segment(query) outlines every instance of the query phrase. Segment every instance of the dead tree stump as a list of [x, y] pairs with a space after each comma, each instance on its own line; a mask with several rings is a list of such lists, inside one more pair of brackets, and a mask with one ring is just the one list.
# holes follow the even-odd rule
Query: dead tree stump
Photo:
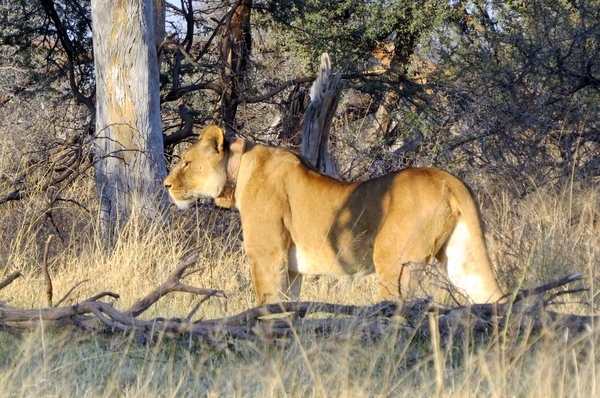
[[328, 146], [331, 125], [339, 100], [341, 92], [341, 74], [333, 74], [331, 69], [330, 60], [328, 54], [322, 54], [319, 75], [312, 85], [310, 94], [311, 100], [306, 109], [304, 120], [301, 152], [316, 169], [324, 173], [333, 177], [337, 177], [337, 169], [334, 160], [329, 153]]

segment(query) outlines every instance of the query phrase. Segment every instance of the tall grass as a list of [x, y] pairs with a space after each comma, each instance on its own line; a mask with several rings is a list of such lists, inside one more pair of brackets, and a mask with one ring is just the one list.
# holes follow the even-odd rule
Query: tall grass
[[[589, 397], [598, 395], [598, 327], [590, 324], [588, 331], [577, 335], [567, 330], [536, 333], [508, 328], [491, 337], [472, 334], [410, 336], [401, 319], [394, 319], [379, 337], [357, 334], [358, 326], [326, 337], [304, 333], [289, 339], [226, 340], [226, 348], [215, 348], [197, 340], [165, 341], [141, 345], [135, 336], [124, 334], [93, 335], [69, 329], [40, 328], [19, 338], [0, 331], [0, 390], [3, 396], [164, 396], [402, 396], [419, 397], [450, 396]], [[72, 224], [62, 223], [57, 231], [42, 215], [35, 216], [37, 207], [24, 202], [0, 208], [2, 219], [13, 226], [3, 231], [0, 278], [19, 268], [25, 275], [0, 292], [0, 301], [26, 308], [46, 306], [45, 287], [41, 271], [43, 244], [49, 232], [58, 235], [51, 247], [50, 266], [56, 301], [78, 283], [84, 280], [66, 300], [72, 303], [106, 290], [121, 294], [114, 306], [124, 309], [160, 284], [187, 253], [199, 250], [201, 270], [184, 281], [199, 287], [224, 289], [228, 299], [212, 299], [203, 304], [196, 318], [215, 318], [235, 314], [255, 305], [250, 272], [242, 247], [242, 237], [237, 214], [203, 205], [182, 213], [173, 213], [171, 224], [145, 223], [135, 219], [128, 225], [112, 253], [103, 251], [94, 234], [95, 218], [83, 210], [60, 216]], [[490, 249], [501, 283], [509, 290], [535, 286], [572, 272], [582, 272], [592, 290], [588, 296], [574, 298], [554, 310], [590, 313], [597, 304], [598, 272], [596, 268], [600, 245], [600, 194], [597, 188], [573, 185], [565, 189], [540, 189], [524, 197], [510, 197], [505, 193], [484, 192], [484, 213]], [[375, 277], [354, 279], [307, 278], [301, 299], [368, 305], [378, 300]], [[185, 317], [200, 298], [177, 292], [160, 300], [145, 316]], [[582, 299], [588, 306], [572, 302]]]
[[231, 341], [229, 349], [219, 350], [194, 341], [162, 341], [140, 347], [132, 336], [90, 336], [68, 331], [43, 330], [27, 335], [21, 342], [7, 335], [0, 335], [0, 368], [0, 385], [4, 396], [274, 396], [396, 396], [419, 397], [448, 396], [597, 397], [597, 333], [591, 332], [573, 339], [568, 333], [514, 336], [502, 343], [496, 340], [489, 342], [473, 336], [461, 336], [446, 340], [442, 338], [439, 347], [432, 343], [434, 339], [419, 338], [405, 339], [397, 331], [401, 326], [396, 324], [389, 327], [383, 337], [371, 339], [358, 335], [350, 330], [328, 337], [302, 335], [286, 340]]

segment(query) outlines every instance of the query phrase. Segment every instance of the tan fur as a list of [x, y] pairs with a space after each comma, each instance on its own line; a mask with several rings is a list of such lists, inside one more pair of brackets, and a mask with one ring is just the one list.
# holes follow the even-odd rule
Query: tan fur
[[[251, 263], [255, 291], [260, 303], [278, 302], [282, 297], [297, 298], [303, 274], [334, 275], [361, 275], [376, 272], [380, 282], [379, 290], [383, 299], [409, 299], [417, 283], [422, 265], [437, 258], [446, 266], [450, 280], [476, 303], [499, 301], [504, 296], [494, 275], [487, 253], [477, 207], [469, 190], [460, 180], [446, 172], [433, 168], [408, 169], [363, 182], [344, 183], [320, 174], [308, 167], [300, 156], [288, 150], [247, 143], [241, 162], [235, 194], [236, 204], [241, 216], [245, 248]], [[222, 130], [212, 125], [203, 130], [197, 143], [184, 152], [180, 163], [176, 165], [165, 181], [172, 199], [182, 210], [200, 196], [217, 197], [225, 184], [228, 149]]]

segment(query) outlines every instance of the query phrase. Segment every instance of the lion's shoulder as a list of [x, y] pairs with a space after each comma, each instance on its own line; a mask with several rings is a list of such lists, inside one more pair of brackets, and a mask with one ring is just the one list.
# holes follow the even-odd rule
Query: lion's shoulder
[[257, 170], [261, 170], [270, 173], [276, 171], [280, 171], [284, 173], [288, 173], [294, 171], [298, 171], [314, 173], [318, 174], [318, 170], [300, 153], [290, 149], [279, 147], [255, 144], [247, 145], [246, 154], [251, 156], [255, 165]]

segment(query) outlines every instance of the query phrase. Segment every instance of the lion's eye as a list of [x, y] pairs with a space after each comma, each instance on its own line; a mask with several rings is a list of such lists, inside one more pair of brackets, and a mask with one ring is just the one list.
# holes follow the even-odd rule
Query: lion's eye
[[182, 164], [182, 169], [186, 169], [190, 164], [190, 162], [188, 161], [184, 161]]

